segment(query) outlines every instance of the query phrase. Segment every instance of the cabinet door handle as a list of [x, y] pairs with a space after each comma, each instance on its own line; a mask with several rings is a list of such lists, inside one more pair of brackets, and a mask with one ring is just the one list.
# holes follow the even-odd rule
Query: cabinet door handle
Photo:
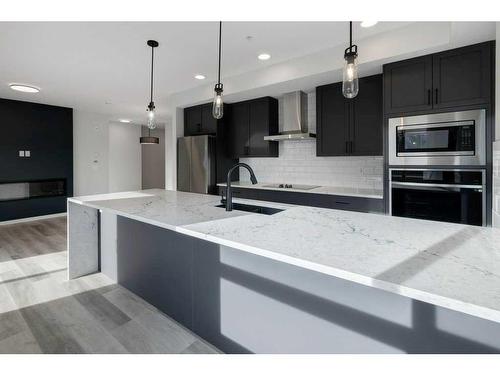
[[349, 152], [349, 145], [348, 147], [349, 142], [347, 141], [345, 141], [345, 153], [348, 154]]
[[431, 105], [431, 91], [429, 88], [427, 91], [428, 105]]
[[435, 104], [438, 104], [438, 88], [436, 88], [435, 91]]
[[197, 124], [198, 132], [201, 132], [202, 128], [201, 130], [202, 126], [201, 123], [199, 123]]
[[353, 153], [354, 145], [354, 141], [350, 141], [350, 151], [351, 155]]

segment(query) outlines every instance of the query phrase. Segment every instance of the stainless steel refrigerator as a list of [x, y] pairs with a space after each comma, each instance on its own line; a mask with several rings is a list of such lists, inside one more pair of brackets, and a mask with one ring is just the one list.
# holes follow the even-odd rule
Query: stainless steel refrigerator
[[193, 136], [178, 138], [177, 149], [177, 189], [180, 191], [210, 194], [216, 193], [216, 157], [215, 136], [201, 135], [199, 136]]

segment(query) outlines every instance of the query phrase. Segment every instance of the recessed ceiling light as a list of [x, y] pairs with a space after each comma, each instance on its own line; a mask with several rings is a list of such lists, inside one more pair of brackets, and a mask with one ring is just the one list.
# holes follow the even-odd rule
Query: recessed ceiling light
[[36, 93], [40, 92], [40, 88], [33, 86], [21, 84], [16, 84], [14, 83], [9, 85], [12, 90], [24, 92], [29, 93]]
[[373, 26], [377, 24], [379, 22], [377, 21], [362, 21], [361, 23], [361, 27], [366, 28], [372, 27]]
[[271, 58], [271, 55], [266, 53], [261, 53], [263, 54], [259, 54], [258, 57], [259, 60], [267, 60]]
[[132, 121], [128, 119], [119, 119], [119, 122], [124, 123], [129, 123]]
[[206, 78], [204, 75], [198, 74], [193, 77], [198, 80], [202, 80]]

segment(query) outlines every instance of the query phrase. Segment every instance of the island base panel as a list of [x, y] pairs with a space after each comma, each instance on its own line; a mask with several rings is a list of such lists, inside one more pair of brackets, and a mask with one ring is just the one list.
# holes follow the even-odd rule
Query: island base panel
[[221, 350], [229, 353], [500, 353], [500, 324], [384, 291], [213, 243], [119, 216], [116, 222], [117, 244], [117, 268], [118, 282], [143, 298]]
[[114, 281], [118, 283], [117, 264], [117, 215], [103, 210], [100, 214], [100, 258], [101, 272]]
[[99, 210], [71, 202], [68, 203], [68, 278], [72, 279], [100, 271], [99, 270]]

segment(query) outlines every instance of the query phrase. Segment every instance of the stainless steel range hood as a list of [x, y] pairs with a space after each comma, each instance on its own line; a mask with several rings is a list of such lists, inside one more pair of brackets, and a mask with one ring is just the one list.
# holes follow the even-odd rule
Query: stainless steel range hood
[[273, 135], [265, 136], [263, 140], [271, 141], [294, 140], [298, 140], [315, 138], [316, 134], [309, 132], [307, 120], [308, 113], [307, 94], [301, 91], [296, 91], [294, 92], [288, 93], [283, 96], [283, 115], [282, 128], [278, 135]]

